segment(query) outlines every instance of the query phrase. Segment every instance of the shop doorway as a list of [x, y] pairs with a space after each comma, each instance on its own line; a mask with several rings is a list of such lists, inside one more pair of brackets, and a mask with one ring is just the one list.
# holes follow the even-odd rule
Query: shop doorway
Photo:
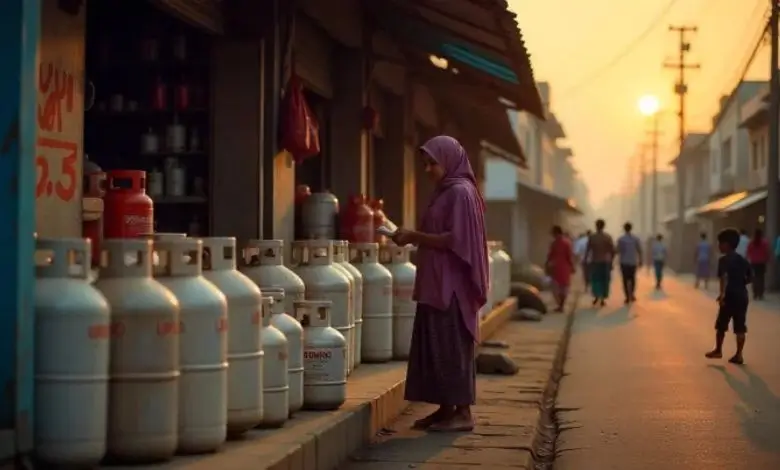
[[85, 174], [96, 165], [105, 170], [146, 170], [146, 192], [154, 200], [155, 232], [185, 232], [193, 236], [208, 235], [210, 223], [211, 110], [210, 95], [210, 36], [155, 7], [150, 2], [134, 0], [91, 1], [87, 10], [86, 59], [87, 84], [85, 114]]

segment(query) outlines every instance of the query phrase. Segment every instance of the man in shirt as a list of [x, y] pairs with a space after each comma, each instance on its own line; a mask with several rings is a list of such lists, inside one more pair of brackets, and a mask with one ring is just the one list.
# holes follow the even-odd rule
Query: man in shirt
[[736, 248], [735, 252], [747, 260], [747, 251], [750, 240], [745, 229], [740, 229], [739, 243]]
[[620, 267], [626, 304], [635, 301], [636, 276], [637, 268], [642, 265], [642, 251], [641, 242], [638, 237], [632, 234], [632, 224], [627, 222], [624, 226], [624, 234], [618, 239], [617, 246], [617, 250], [620, 262]]
[[589, 261], [586, 257], [588, 242], [590, 236], [592, 233], [589, 229], [587, 232], [582, 234], [574, 243], [574, 252], [582, 271], [585, 288], [587, 289], [590, 283], [589, 278]]
[[605, 232], [605, 224], [604, 220], [600, 219], [596, 221], [596, 232], [589, 237], [588, 247], [586, 253], [586, 259], [590, 259], [590, 267], [589, 272], [591, 289], [594, 297], [593, 302], [594, 306], [598, 304], [604, 306], [609, 295], [611, 278], [612, 265], [615, 253], [615, 245], [613, 239], [609, 234]]

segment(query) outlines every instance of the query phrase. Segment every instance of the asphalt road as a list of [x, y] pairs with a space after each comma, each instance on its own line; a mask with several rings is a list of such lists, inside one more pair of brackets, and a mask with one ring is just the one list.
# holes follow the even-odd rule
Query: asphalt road
[[650, 278], [643, 274], [639, 282], [638, 303], [625, 308], [618, 278], [607, 306], [601, 309], [582, 308], [576, 318], [564, 377], [559, 392], [558, 407], [573, 410], [560, 412], [561, 425], [566, 429], [559, 437], [555, 470], [780, 470], [780, 304], [770, 302], [752, 303], [748, 316], [748, 335], [744, 366], [731, 365], [725, 361], [734, 351], [734, 335], [727, 335], [723, 360], [706, 360], [703, 354], [713, 347], [716, 306], [713, 295], [695, 290], [688, 284], [674, 278], [667, 278], [663, 292], [654, 292]]

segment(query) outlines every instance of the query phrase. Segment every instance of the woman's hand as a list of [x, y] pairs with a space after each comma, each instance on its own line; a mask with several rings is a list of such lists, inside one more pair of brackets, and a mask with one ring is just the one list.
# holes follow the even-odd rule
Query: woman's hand
[[404, 246], [412, 243], [412, 236], [413, 232], [409, 230], [401, 228], [398, 228], [395, 234], [390, 238], [394, 243], [399, 246]]

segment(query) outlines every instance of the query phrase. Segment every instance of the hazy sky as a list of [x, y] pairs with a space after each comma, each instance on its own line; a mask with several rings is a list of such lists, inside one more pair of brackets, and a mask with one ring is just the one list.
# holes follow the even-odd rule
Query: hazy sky
[[[516, 12], [529, 51], [537, 80], [551, 82], [551, 106], [563, 124], [574, 152], [574, 161], [590, 189], [592, 201], [596, 207], [609, 195], [622, 190], [625, 184], [629, 158], [636, 153], [639, 143], [646, 138], [647, 120], [638, 112], [637, 101], [643, 94], [656, 94], [665, 109], [661, 117], [661, 160], [664, 164], [676, 155], [678, 126], [677, 119], [677, 97], [672, 93], [677, 71], [662, 68], [665, 59], [677, 63], [679, 35], [668, 30], [669, 24], [698, 25], [698, 32], [689, 34], [691, 45], [690, 61], [701, 63], [701, 70], [686, 72], [690, 78], [687, 105], [689, 131], [709, 131], [712, 117], [717, 109], [720, 95], [729, 93], [737, 83], [761, 29], [769, 4], [768, 0], [677, 0], [669, 12], [639, 44], [621, 61], [598, 76], [591, 78], [647, 29], [672, 0], [509, 0], [510, 7]], [[761, 79], [768, 77], [769, 63], [768, 48], [765, 44], [749, 71], [748, 78]]]

